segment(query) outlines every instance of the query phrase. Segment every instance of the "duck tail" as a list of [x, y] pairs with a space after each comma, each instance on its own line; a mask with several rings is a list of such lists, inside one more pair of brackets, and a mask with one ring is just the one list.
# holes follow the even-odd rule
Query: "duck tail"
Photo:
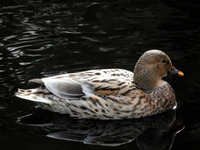
[[15, 93], [15, 96], [23, 99], [32, 101], [37, 102], [49, 104], [53, 103], [52, 102], [48, 97], [47, 94], [48, 94], [47, 92], [49, 91], [45, 90], [41, 91], [41, 88], [37, 88], [35, 89], [18, 89], [18, 92]]

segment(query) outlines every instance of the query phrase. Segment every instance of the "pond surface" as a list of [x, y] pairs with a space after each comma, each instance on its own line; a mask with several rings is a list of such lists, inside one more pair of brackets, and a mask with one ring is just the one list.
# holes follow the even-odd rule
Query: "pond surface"
[[[200, 149], [200, 118], [199, 114], [200, 110], [200, 82], [199, 78], [200, 74], [200, 22], [199, 18], [200, 2], [194, 0], [190, 1], [175, 1], [165, 0], [141, 1], [137, 0], [105, 1], [96, 1], [88, 0], [88, 2], [72, 0], [67, 2], [60, 0], [22, 0], [18, 1], [12, 0], [8, 0], [0, 3], [0, 82], [1, 86], [0, 91], [0, 149], [8, 150], [13, 149], [29, 150], [34, 149], [64, 150], [65, 149], [119, 149], [123, 148], [130, 149], [143, 150], [150, 149], [154, 150], [169, 149], [175, 150], [182, 149], [191, 149], [195, 150]], [[150, 49], [160, 49], [167, 53], [176, 67], [184, 72], [185, 77], [168, 77], [164, 78], [172, 85], [176, 93], [178, 105], [176, 112], [171, 112], [143, 119], [123, 121], [111, 121], [105, 122], [84, 120], [80, 121], [35, 109], [36, 104], [14, 97], [14, 94], [18, 87], [25, 88], [31, 88], [27, 80], [37, 77], [42, 77], [70, 72], [92, 69], [103, 68], [122, 68], [132, 71], [137, 60], [143, 52]], [[103, 147], [99, 145], [108, 146]]]

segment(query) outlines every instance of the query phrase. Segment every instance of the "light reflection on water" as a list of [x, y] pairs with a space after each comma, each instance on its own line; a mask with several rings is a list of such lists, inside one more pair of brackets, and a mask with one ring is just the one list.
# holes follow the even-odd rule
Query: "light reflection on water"
[[[148, 148], [155, 149], [162, 149], [171, 145], [176, 134], [181, 131], [184, 127], [183, 123], [179, 120], [180, 121], [175, 121], [175, 111], [171, 111], [155, 116], [133, 120], [119, 120], [113, 121], [93, 120], [89, 120], [85, 119], [81, 120], [75, 120], [66, 116], [58, 114], [52, 113], [47, 112], [43, 110], [38, 110], [38, 112], [21, 117], [18, 119], [18, 123], [24, 125], [32, 127], [32, 128], [36, 126], [45, 131], [43, 132], [32, 131], [38, 134], [42, 134], [48, 137], [61, 140], [80, 142], [82, 143], [94, 145], [109, 146], [118, 146], [129, 143], [136, 139], [137, 139], [137, 144], [144, 149]], [[157, 137], [152, 138], [156, 133]], [[155, 144], [149, 144], [153, 142]]]
[[[199, 94], [199, 77], [200, 73], [198, 69], [200, 64], [200, 59], [199, 43], [200, 35], [198, 14], [199, 6], [191, 2], [173, 2], [156, 0], [155, 3], [151, 3], [135, 1], [111, 2], [64, 2], [60, 1], [44, 2], [35, 0], [26, 2], [16, 6], [5, 6], [0, 9], [0, 77], [1, 91], [0, 111], [3, 117], [10, 116], [11, 122], [26, 112], [30, 112], [29, 108], [34, 108], [34, 104], [17, 99], [12, 96], [18, 87], [28, 87], [27, 81], [32, 78], [90, 69], [105, 68], [122, 68], [132, 70], [139, 56], [146, 50], [155, 48], [164, 50], [171, 58], [174, 65], [185, 73], [185, 77], [176, 79], [171, 77], [166, 78], [175, 90], [179, 104], [178, 118], [184, 118], [189, 126], [198, 125], [199, 115], [195, 112], [199, 111]], [[181, 137], [185, 137], [191, 130], [186, 130]], [[8, 123], [0, 119], [0, 124], [6, 124]], [[181, 143], [175, 142], [175, 149]], [[12, 128], [17, 128], [15, 123]]]

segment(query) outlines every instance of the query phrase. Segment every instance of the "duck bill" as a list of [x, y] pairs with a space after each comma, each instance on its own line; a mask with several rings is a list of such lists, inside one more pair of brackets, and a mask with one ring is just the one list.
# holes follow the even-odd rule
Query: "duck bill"
[[171, 75], [180, 76], [184, 76], [184, 73], [181, 71], [180, 71], [174, 67], [172, 66], [170, 69], [169, 74]]

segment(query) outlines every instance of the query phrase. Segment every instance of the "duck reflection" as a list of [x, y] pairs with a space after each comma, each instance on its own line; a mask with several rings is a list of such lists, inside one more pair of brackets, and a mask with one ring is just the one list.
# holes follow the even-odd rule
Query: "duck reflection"
[[[138, 147], [142, 150], [166, 150], [170, 149], [174, 138], [177, 133], [181, 131], [184, 127], [182, 121], [175, 120], [175, 111], [168, 111], [168, 112], [153, 116], [139, 119], [125, 120], [106, 121], [98, 120], [91, 120], [85, 119], [79, 120], [63, 115], [59, 114], [51, 113], [47, 111], [38, 109], [38, 111], [33, 114], [23, 116], [18, 119], [18, 123], [29, 126], [39, 127], [43, 131], [39, 133], [45, 135], [48, 137], [63, 140], [71, 141], [82, 142], [86, 144], [98, 145], [107, 146], [117, 146], [128, 143], [133, 142], [131, 141], [136, 140]], [[34, 132], [38, 134], [38, 130], [32, 132]]]

